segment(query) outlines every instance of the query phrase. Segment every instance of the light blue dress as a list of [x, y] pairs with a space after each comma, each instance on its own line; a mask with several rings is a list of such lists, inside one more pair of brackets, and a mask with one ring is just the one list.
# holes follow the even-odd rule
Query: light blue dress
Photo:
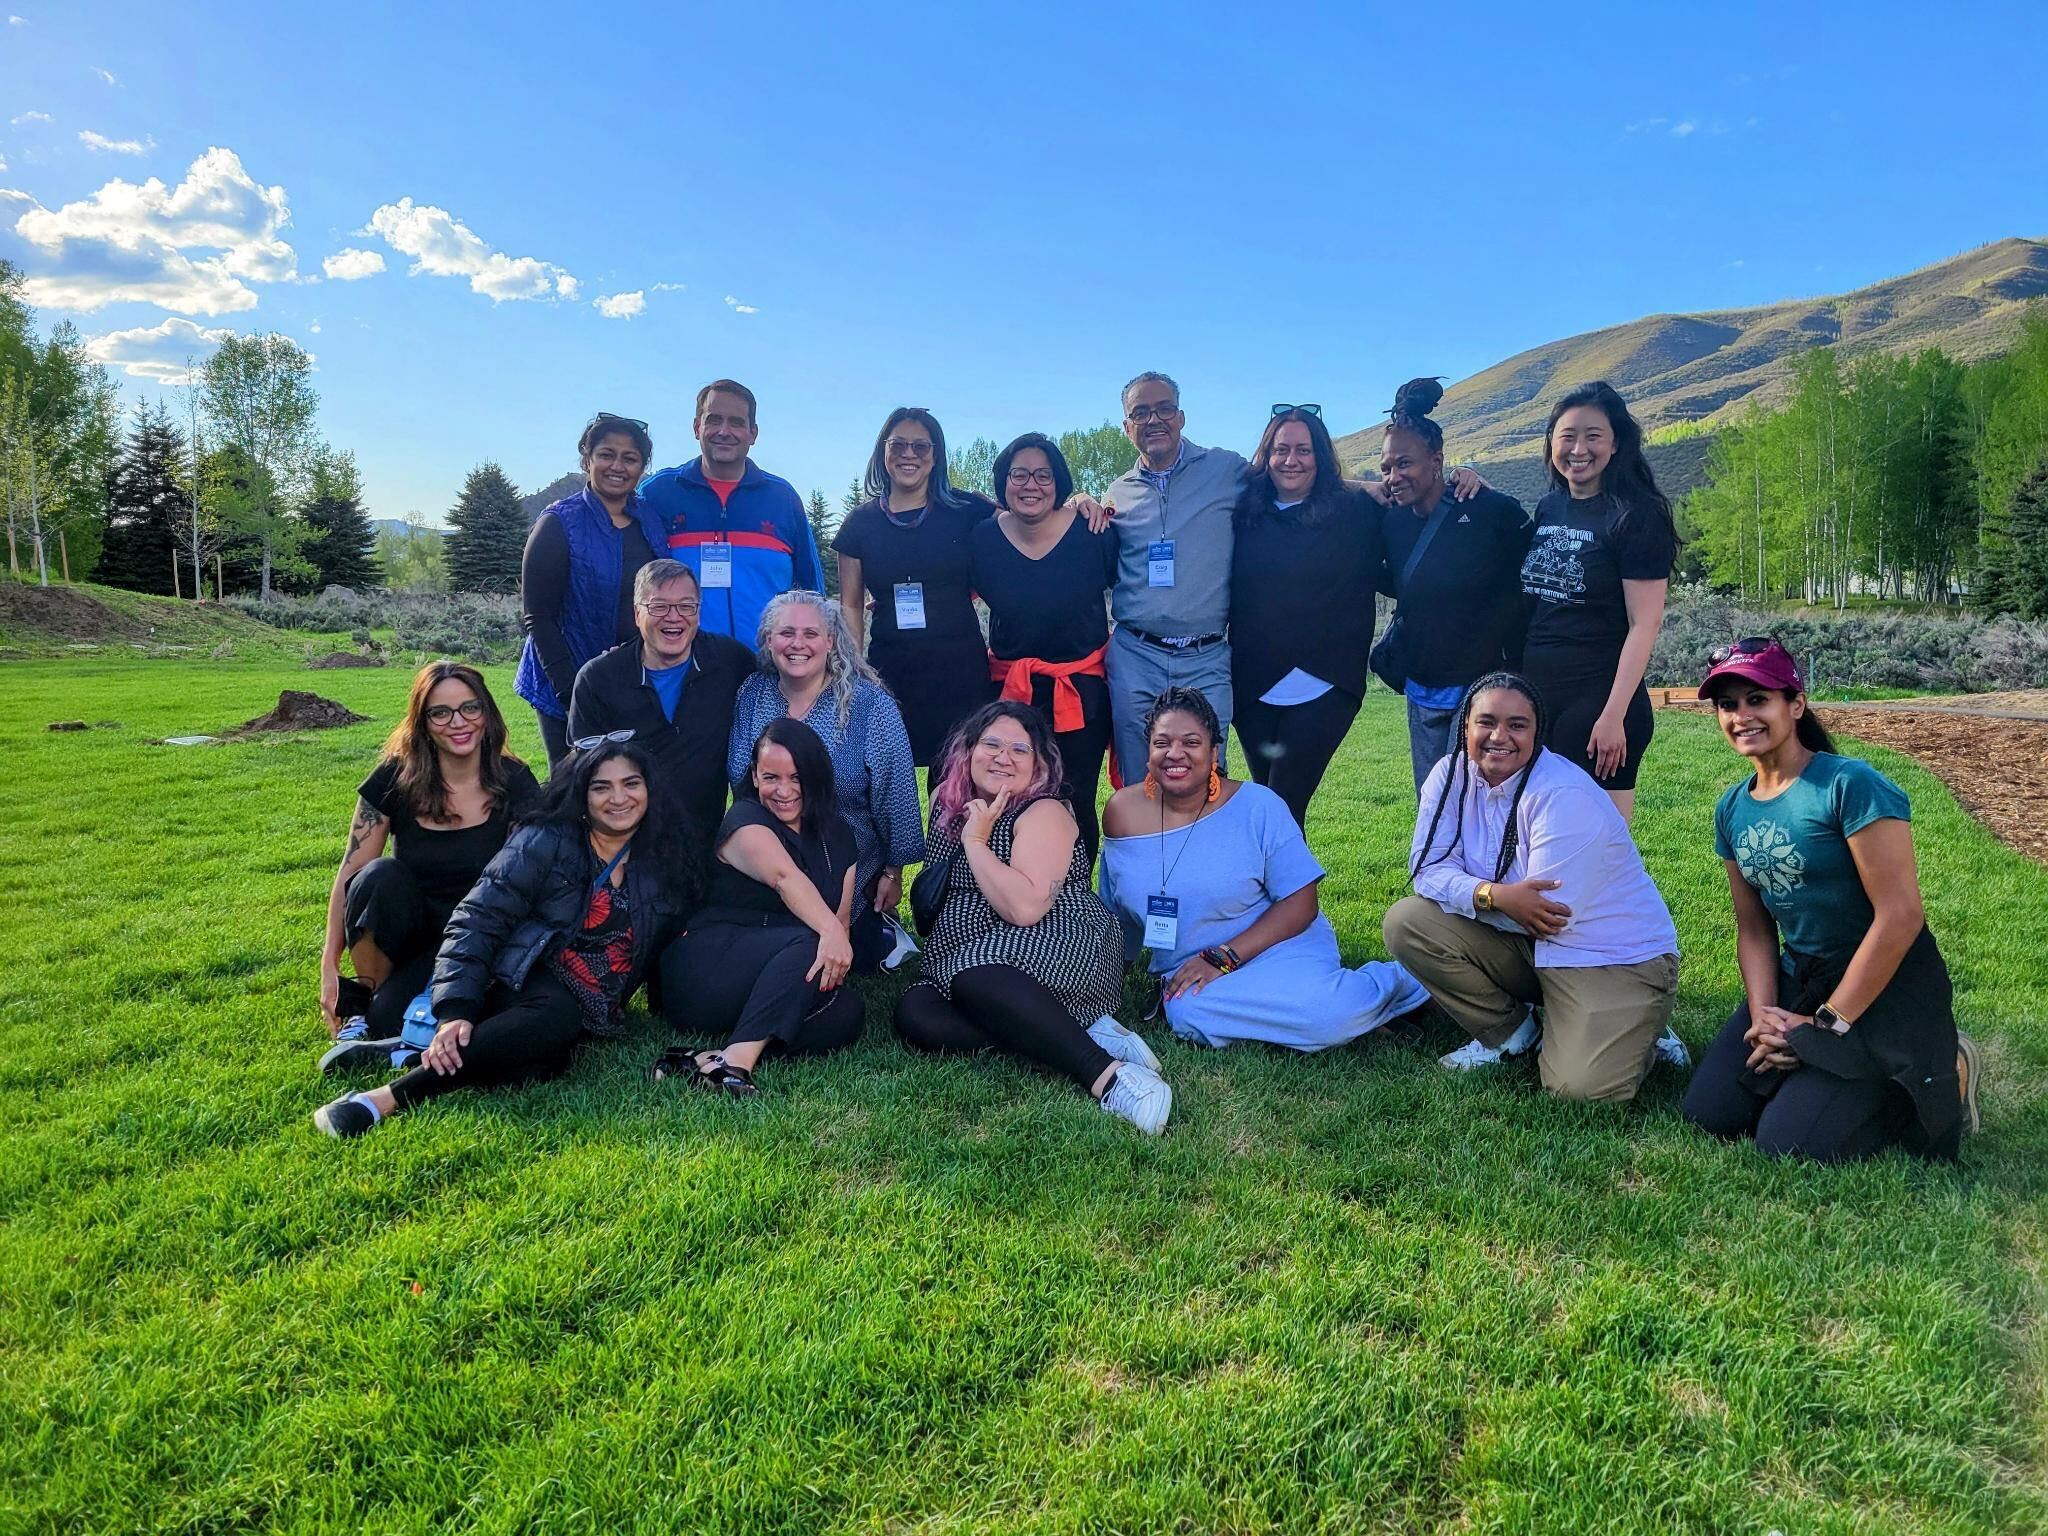
[[[1149, 897], [1163, 893], [1179, 902], [1177, 943], [1168, 953], [1151, 952], [1150, 970], [1163, 978], [1205, 948], [1232, 941], [1275, 904], [1325, 876], [1279, 795], [1246, 781], [1224, 802], [1184, 829], [1103, 839], [1101, 886], [1105, 902], [1127, 922], [1143, 926]], [[1164, 1005], [1169, 1026], [1182, 1038], [1217, 1048], [1248, 1039], [1311, 1052], [1346, 1043], [1427, 1002], [1428, 993], [1403, 967], [1390, 961], [1345, 968], [1333, 927], [1320, 911], [1306, 930], [1262, 952], [1242, 967]]]

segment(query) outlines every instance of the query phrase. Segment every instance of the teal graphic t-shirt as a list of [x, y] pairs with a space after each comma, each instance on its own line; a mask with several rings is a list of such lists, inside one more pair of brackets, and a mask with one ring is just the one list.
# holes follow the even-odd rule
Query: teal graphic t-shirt
[[1752, 780], [1735, 786], [1723, 795], [1716, 809], [1716, 849], [1722, 858], [1732, 860], [1775, 918], [1786, 949], [1819, 959], [1845, 959], [1861, 942], [1875, 917], [1848, 845], [1849, 837], [1881, 818], [1911, 821], [1907, 796], [1883, 774], [1860, 759], [1818, 752], [1796, 782], [1775, 798], [1760, 801], [1751, 794]]

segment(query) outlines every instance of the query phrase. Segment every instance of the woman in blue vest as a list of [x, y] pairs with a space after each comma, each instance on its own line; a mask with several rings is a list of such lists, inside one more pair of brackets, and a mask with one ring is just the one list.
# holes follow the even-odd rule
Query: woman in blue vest
[[635, 573], [667, 548], [667, 528], [645, 507], [637, 488], [653, 451], [645, 422], [600, 411], [585, 428], [577, 447], [586, 482], [584, 489], [553, 504], [536, 519], [525, 546], [521, 576], [521, 619], [526, 638], [514, 690], [535, 709], [551, 769], [568, 754], [567, 719], [575, 676], [584, 663], [637, 635], [632, 596]]

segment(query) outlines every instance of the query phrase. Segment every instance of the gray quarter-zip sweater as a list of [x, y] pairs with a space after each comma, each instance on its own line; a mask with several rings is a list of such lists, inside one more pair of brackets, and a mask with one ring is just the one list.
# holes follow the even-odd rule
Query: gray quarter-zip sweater
[[[1115, 620], [1169, 639], [1227, 632], [1233, 544], [1232, 516], [1248, 462], [1233, 450], [1201, 447], [1184, 439], [1179, 461], [1169, 473], [1164, 493], [1152, 487], [1137, 465], [1109, 486], [1103, 498], [1117, 509], [1114, 524], [1119, 540], [1119, 573], [1111, 600]], [[1149, 586], [1149, 548], [1162, 538], [1174, 542], [1175, 585], [1169, 588]]]

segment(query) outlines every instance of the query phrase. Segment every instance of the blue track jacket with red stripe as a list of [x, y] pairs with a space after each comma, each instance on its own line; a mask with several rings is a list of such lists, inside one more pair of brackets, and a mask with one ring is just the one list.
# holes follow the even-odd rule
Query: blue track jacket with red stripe
[[[701, 627], [755, 647], [760, 615], [772, 598], [795, 587], [823, 591], [825, 578], [813, 534], [798, 494], [788, 482], [759, 468], [750, 459], [724, 507], [703, 472], [700, 458], [656, 473], [643, 483], [639, 491], [653, 517], [669, 529], [667, 555], [689, 566], [703, 584]], [[719, 587], [705, 582], [705, 546], [730, 545], [730, 586]]]

